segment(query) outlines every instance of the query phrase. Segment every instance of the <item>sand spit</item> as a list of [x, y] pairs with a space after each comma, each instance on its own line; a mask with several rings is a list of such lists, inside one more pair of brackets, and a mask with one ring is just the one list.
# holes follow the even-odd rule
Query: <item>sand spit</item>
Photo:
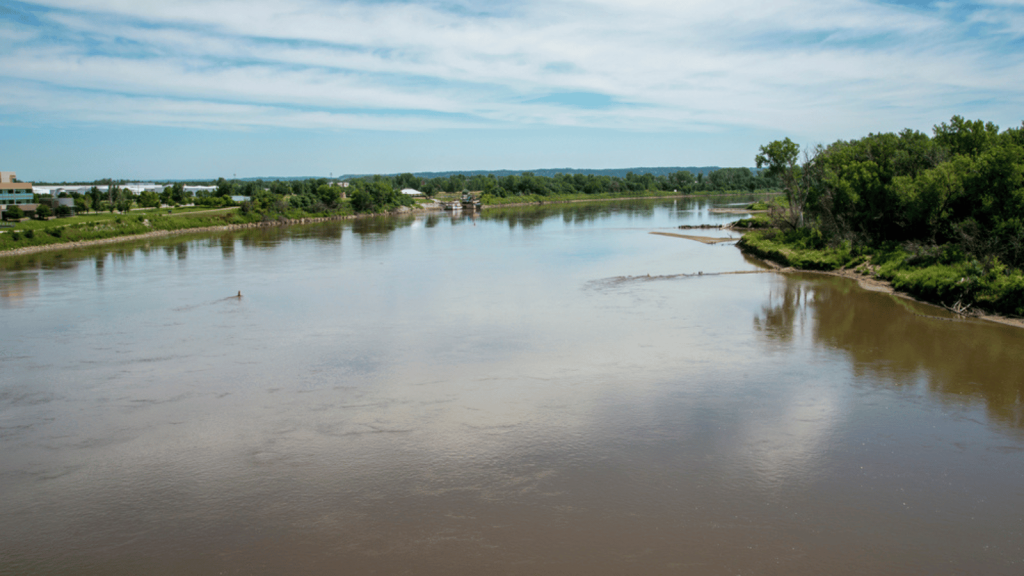
[[654, 231], [649, 233], [651, 234], [682, 238], [697, 241], [706, 244], [715, 244], [722, 243], [737, 242], [740, 238], [731, 237], [727, 238], [690, 235], [686, 235], [667, 232]]

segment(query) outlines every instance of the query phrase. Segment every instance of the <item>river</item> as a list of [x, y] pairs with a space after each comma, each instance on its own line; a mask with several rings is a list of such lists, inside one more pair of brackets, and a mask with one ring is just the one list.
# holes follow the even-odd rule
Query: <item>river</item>
[[594, 203], [488, 210], [476, 216], [389, 217], [179, 237], [0, 260], [0, 574], [1020, 574], [1024, 569], [1024, 330], [980, 321], [956, 321], [942, 311], [828, 276], [772, 273], [728, 244], [711, 245], [649, 233], [733, 219], [707, 210], [741, 198]]

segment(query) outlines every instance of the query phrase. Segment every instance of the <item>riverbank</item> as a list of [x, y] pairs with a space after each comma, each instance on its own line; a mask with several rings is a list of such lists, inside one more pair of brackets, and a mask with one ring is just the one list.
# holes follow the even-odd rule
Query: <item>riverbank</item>
[[[14, 256], [108, 244], [197, 232], [211, 232], [268, 226], [277, 226], [382, 215], [382, 213], [345, 211], [337, 214], [296, 218], [279, 215], [275, 218], [267, 219], [260, 213], [243, 214], [238, 208], [219, 209], [166, 214], [154, 211], [143, 214], [99, 214], [86, 216], [84, 220], [37, 222], [31, 221], [31, 227], [0, 233], [0, 257]], [[710, 194], [665, 194], [653, 193], [645, 195], [602, 194], [585, 197], [530, 197], [531, 201], [482, 204], [482, 209], [616, 201], [640, 199], [676, 199], [714, 196]], [[427, 212], [438, 208], [430, 204], [420, 204], [413, 208], [407, 208], [383, 214]]]
[[811, 248], [792, 241], [777, 240], [762, 233], [755, 232], [744, 235], [736, 245], [745, 253], [757, 257], [780, 273], [809, 273], [836, 276], [856, 280], [863, 289], [884, 292], [914, 301], [941, 307], [957, 317], [972, 317], [1024, 329], [1024, 319], [1021, 314], [992, 308], [991, 302], [1005, 309], [1018, 300], [1020, 291], [1024, 290], [1024, 282], [1018, 270], [1015, 276], [999, 270], [980, 278], [962, 267], [940, 266], [915, 266], [907, 263], [906, 254], [899, 252], [864, 254], [845, 247], [831, 248]]
[[291, 219], [282, 219], [189, 228], [165, 229], [133, 234], [117, 235], [103, 238], [75, 241], [66, 241], [18, 248], [0, 251], [0, 257], [13, 257], [60, 250], [88, 247], [187, 234], [209, 232], [218, 232], [266, 227], [282, 226], [351, 219], [368, 216], [379, 216], [380, 214], [367, 214], [343, 214], [321, 217], [315, 217]]

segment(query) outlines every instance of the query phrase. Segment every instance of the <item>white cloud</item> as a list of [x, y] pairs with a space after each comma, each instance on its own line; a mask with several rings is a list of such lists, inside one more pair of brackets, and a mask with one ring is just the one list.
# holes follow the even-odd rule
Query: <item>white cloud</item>
[[13, 44], [16, 43], [21, 43], [36, 39], [39, 36], [37, 32], [24, 26], [16, 25], [0, 21], [0, 36], [5, 42]]
[[[969, 23], [1000, 20], [1007, 30], [1024, 30], [1016, 2], [994, 0], [962, 24], [941, 11], [915, 10], [858, 0], [827, 3], [793, 0], [768, 3], [743, 0], [716, 2], [569, 0], [500, 6], [497, 15], [478, 14], [469, 3], [454, 11], [440, 4], [327, 2], [320, 0], [239, 2], [228, 0], [143, 3], [114, 0], [96, 0], [86, 9], [69, 0], [39, 2], [56, 9], [43, 17], [67, 38], [48, 44], [37, 42], [16, 46], [0, 56], [0, 76], [50, 84], [54, 89], [108, 91], [123, 99], [144, 98], [157, 124], [181, 114], [159, 115], [157, 102], [190, 101], [242, 106], [231, 121], [245, 124], [246, 110], [253, 109], [252, 126], [262, 125], [261, 109], [290, 110], [296, 117], [377, 118], [381, 129], [419, 126], [512, 125], [594, 126], [637, 130], [697, 129], [716, 125], [782, 129], [811, 134], [846, 133], [866, 124], [896, 129], [924, 118], [933, 122], [963, 103], [985, 101], [998, 111], [1019, 110], [1024, 86], [1024, 57], [968, 32]], [[591, 110], [530, 101], [558, 91], [603, 93], [619, 104]], [[384, 122], [390, 110], [402, 111], [397, 121]], [[146, 113], [140, 110], [136, 121], [146, 123]], [[119, 101], [95, 98], [94, 105]]]
[[52, 91], [43, 86], [26, 83], [9, 84], [0, 95], [0, 106], [20, 114], [49, 114], [61, 120], [97, 124], [120, 124], [244, 130], [255, 127], [272, 127], [310, 129], [381, 130], [404, 130], [420, 131], [454, 127], [465, 128], [483, 128], [482, 122], [466, 122], [418, 117], [409, 118], [388, 114], [360, 113], [344, 113], [316, 110], [298, 110], [293, 108], [263, 105], [220, 103], [198, 100], [132, 96], [98, 92], [76, 92]]

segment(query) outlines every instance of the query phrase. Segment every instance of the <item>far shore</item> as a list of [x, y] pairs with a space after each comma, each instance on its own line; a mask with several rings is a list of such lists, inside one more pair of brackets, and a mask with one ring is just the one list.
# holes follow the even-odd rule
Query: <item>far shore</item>
[[[439, 209], [430, 204], [423, 204], [405, 212], [401, 210], [385, 213], [364, 213], [293, 219], [276, 220], [261, 222], [190, 228], [175, 230], [159, 230], [151, 232], [91, 240], [63, 242], [10, 249], [0, 251], [0, 258], [7, 256], [18, 256], [69, 249], [127, 242], [151, 238], [172, 236], [193, 233], [225, 231], [276, 226], [282, 226], [387, 215], [397, 215], [429, 212]], [[481, 210], [487, 209], [565, 204], [585, 202], [605, 202], [629, 200], [651, 200], [689, 198], [705, 196], [717, 196], [710, 194], [675, 194], [671, 195], [625, 196], [610, 198], [587, 198], [501, 204], [486, 204], [481, 206]], [[227, 211], [233, 208], [222, 208], [210, 210], [184, 213], [189, 216], [205, 213]]]
[[[732, 196], [741, 195], [736, 192], [726, 192], [718, 194], [711, 193], [703, 194], [685, 194], [620, 196], [604, 198], [587, 198], [565, 199], [546, 201], [523, 202], [495, 204], [483, 204], [482, 209], [533, 206], [591, 202], [634, 200], [649, 200], [670, 199]], [[722, 209], [717, 208], [709, 210], [714, 213], [745, 214], [759, 213], [768, 211], [757, 211], [738, 209]], [[742, 192], [750, 195], [777, 195], [780, 193], [764, 190]]]
[[154, 238], [206, 232], [215, 232], [312, 223], [337, 220], [344, 220], [367, 216], [379, 216], [380, 214], [349, 214], [332, 216], [295, 219], [275, 220], [260, 222], [170, 230], [158, 230], [141, 234], [128, 235], [92, 240], [65, 242], [18, 248], [12, 250], [0, 251], [0, 258], [8, 256], [18, 256], [69, 249], [72, 249], [140, 240]]

